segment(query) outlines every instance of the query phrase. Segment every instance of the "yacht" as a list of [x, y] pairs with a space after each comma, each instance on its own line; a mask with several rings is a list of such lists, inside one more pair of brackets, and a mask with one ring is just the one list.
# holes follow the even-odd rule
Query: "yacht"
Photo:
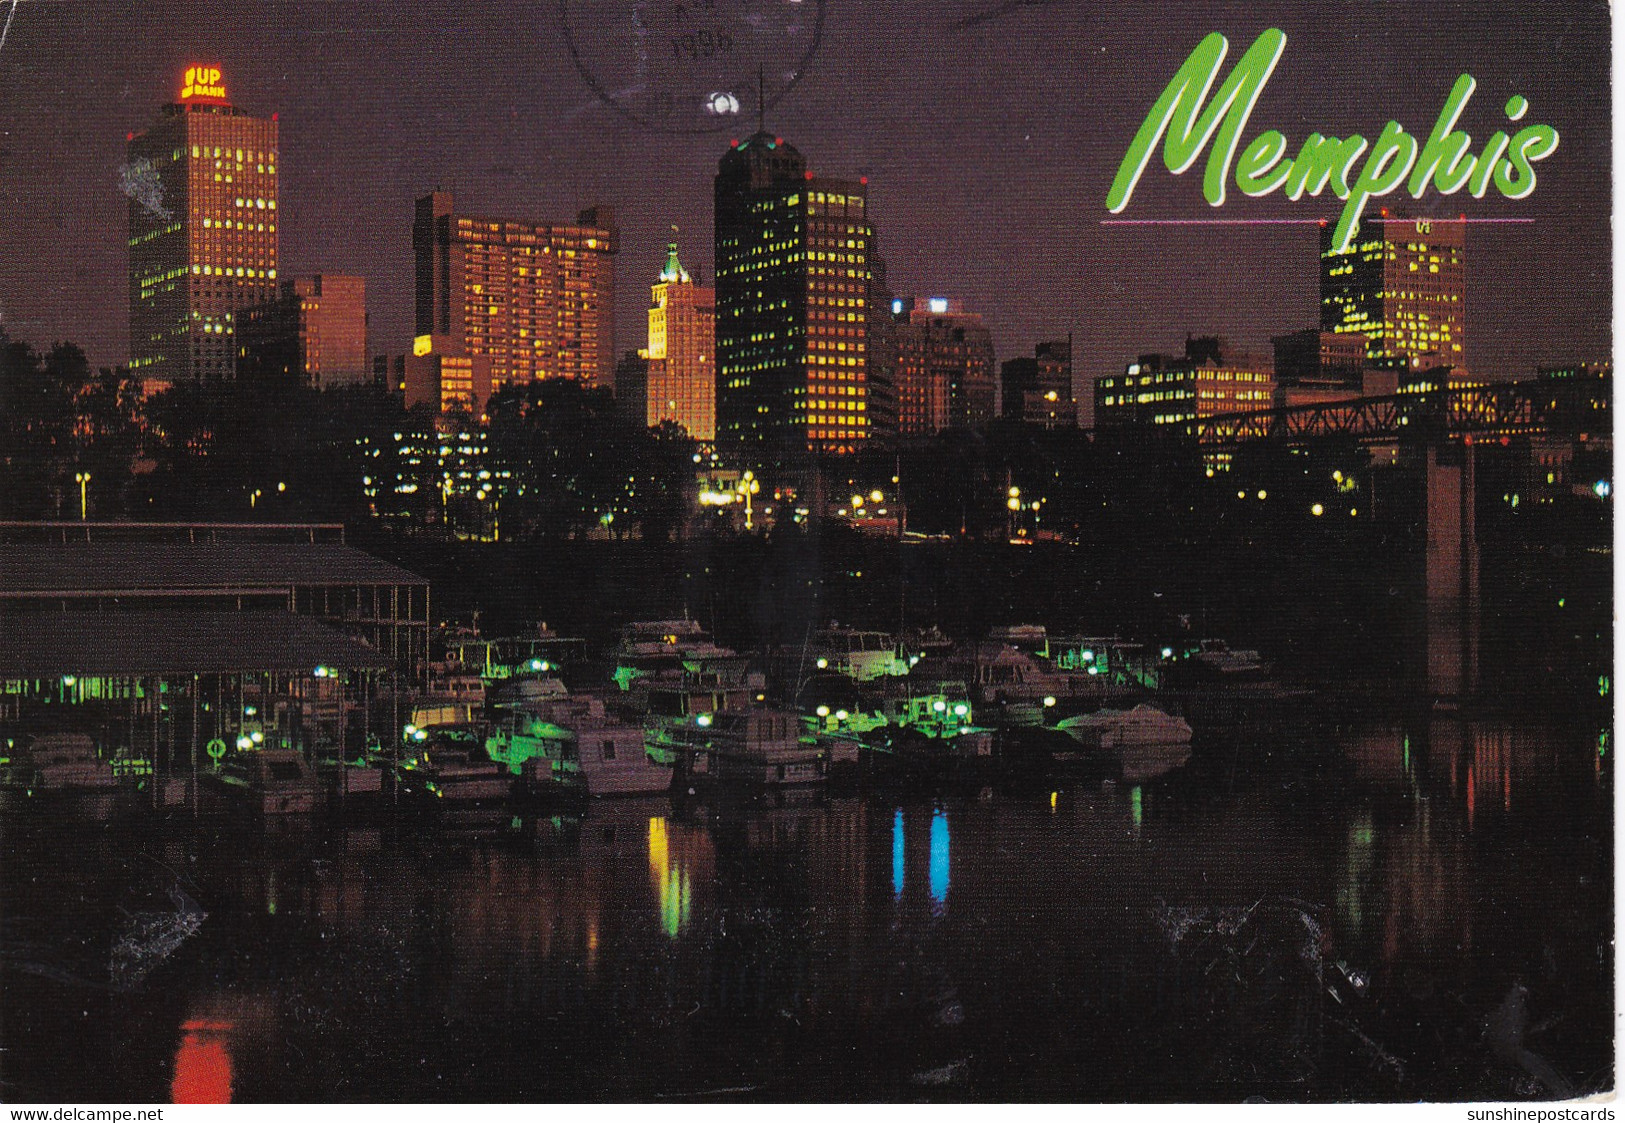
[[119, 787], [113, 764], [99, 760], [94, 742], [87, 735], [62, 733], [44, 735], [35, 739], [27, 751], [24, 771], [31, 772], [29, 785], [34, 795], [100, 793], [113, 791]]
[[1119, 751], [1127, 747], [1150, 745], [1189, 744], [1193, 735], [1192, 727], [1183, 719], [1143, 703], [1130, 710], [1103, 709], [1094, 713], [1064, 719], [1055, 726], [1065, 732], [1087, 748]]
[[908, 660], [900, 655], [895, 640], [885, 633], [844, 627], [832, 627], [815, 633], [806, 656], [807, 665], [799, 669], [807, 674], [814, 668], [819, 671], [837, 673], [862, 684], [884, 677], [908, 675], [911, 665]]
[[205, 774], [204, 778], [234, 801], [261, 815], [307, 814], [316, 809], [317, 783], [309, 764], [299, 752], [289, 749], [258, 749], [239, 752], [221, 762], [218, 768]]
[[582, 785], [590, 796], [655, 794], [668, 790], [672, 783], [673, 767], [652, 759], [645, 746], [645, 731], [641, 725], [621, 721], [608, 712], [601, 698], [588, 694], [558, 696], [505, 707], [485, 748], [490, 757], [524, 779], [535, 795], [549, 791], [578, 792]]
[[399, 784], [402, 791], [435, 806], [493, 806], [506, 803], [513, 794], [515, 775], [491, 759], [479, 737], [465, 729], [428, 730], [429, 738], [420, 745], [416, 755], [400, 765]]
[[822, 784], [831, 761], [838, 756], [843, 764], [857, 759], [857, 744], [851, 741], [839, 746], [817, 737], [803, 737], [800, 717], [787, 711], [756, 708], [699, 715], [675, 737], [688, 775], [707, 775], [718, 781], [777, 788]]

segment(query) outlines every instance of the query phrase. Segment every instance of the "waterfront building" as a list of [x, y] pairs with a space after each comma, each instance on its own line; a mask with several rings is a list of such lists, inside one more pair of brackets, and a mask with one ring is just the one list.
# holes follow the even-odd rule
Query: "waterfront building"
[[1072, 381], [1072, 341], [1069, 335], [1066, 339], [1041, 342], [1036, 345], [1034, 355], [1019, 357], [1004, 363], [1001, 369], [1003, 416], [1048, 429], [1077, 427], [1077, 410]]
[[652, 305], [648, 313], [648, 342], [640, 356], [646, 363], [643, 386], [644, 422], [652, 428], [670, 420], [681, 425], [692, 438], [708, 443], [716, 438], [715, 290], [696, 283], [678, 259], [676, 242], [669, 243], [667, 260], [652, 291]]
[[1346, 253], [1331, 252], [1332, 226], [1321, 225], [1321, 328], [1334, 333], [1357, 333], [1366, 337], [1366, 365], [1400, 370], [1465, 364], [1466, 285], [1465, 222], [1435, 219], [1405, 219], [1384, 216], [1363, 218], [1357, 236]]
[[[1095, 380], [1095, 422], [1098, 429], [1176, 427], [1200, 418], [1266, 410], [1273, 407], [1275, 384], [1269, 364], [1233, 350], [1221, 338], [1188, 338], [1184, 356], [1145, 354], [1126, 366], [1124, 374]], [[1218, 459], [1210, 459], [1209, 468], [1228, 466], [1227, 454], [1218, 454]]]
[[231, 104], [219, 67], [198, 64], [187, 68], [176, 101], [164, 106], [156, 123], [127, 136], [126, 163], [121, 173], [128, 206], [130, 369], [149, 392], [183, 381], [224, 382], [234, 377], [238, 353], [235, 318], [242, 309], [272, 300], [276, 296], [278, 241], [278, 125], [276, 115], [263, 119]]
[[614, 277], [612, 255], [618, 251], [618, 233], [611, 210], [602, 206], [582, 211], [575, 223], [550, 223], [476, 216], [458, 211], [452, 192], [438, 190], [417, 200], [413, 232], [415, 259], [415, 354], [440, 359], [434, 366], [443, 370], [448, 359], [469, 360], [476, 387], [485, 380], [479, 368], [488, 366], [490, 391], [552, 378], [571, 378], [588, 386], [610, 385], [614, 366]]
[[980, 425], [997, 416], [999, 399], [992, 336], [979, 315], [966, 312], [960, 300], [940, 297], [893, 300], [892, 308], [895, 321], [896, 368], [899, 432], [907, 436], [928, 436], [944, 429]]
[[298, 384], [318, 389], [364, 383], [372, 376], [367, 354], [367, 320], [364, 277], [321, 274], [284, 281], [277, 300], [244, 309], [238, 316], [238, 377], [264, 383]]
[[[218, 614], [263, 612], [307, 617], [364, 643], [401, 671], [421, 676], [426, 670], [428, 649], [428, 581], [345, 544], [343, 526], [319, 524], [242, 526], [206, 524], [82, 523], [9, 525], [0, 539], [0, 636], [9, 637], [9, 651], [25, 654], [40, 649], [40, 640], [28, 638], [53, 617], [73, 618], [57, 635], [91, 637], [105, 621], [105, 645], [111, 650], [115, 633], [151, 651], [125, 651], [133, 665], [145, 665], [171, 646], [157, 641], [168, 629], [196, 619], [211, 636], [220, 632], [210, 621]], [[289, 633], [290, 625], [271, 634], [317, 636], [308, 629]], [[144, 619], [147, 627], [114, 628]]]
[[762, 131], [733, 144], [721, 160], [714, 183], [719, 439], [774, 455], [807, 450], [829, 453], [855, 452], [870, 437], [868, 328], [869, 254], [873, 233], [868, 214], [866, 181], [819, 177], [809, 170], [801, 153], [778, 137]]

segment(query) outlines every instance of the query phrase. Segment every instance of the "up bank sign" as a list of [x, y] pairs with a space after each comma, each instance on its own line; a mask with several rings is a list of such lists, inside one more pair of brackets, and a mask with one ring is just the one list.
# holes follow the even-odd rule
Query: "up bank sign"
[[[1236, 189], [1255, 198], [1282, 189], [1289, 200], [1318, 195], [1329, 186], [1345, 204], [1333, 236], [1333, 252], [1348, 252], [1367, 202], [1405, 187], [1413, 198], [1421, 198], [1430, 186], [1445, 196], [1467, 188], [1474, 198], [1482, 198], [1491, 184], [1506, 198], [1522, 199], [1535, 189], [1533, 164], [1556, 151], [1560, 138], [1552, 125], [1528, 124], [1509, 137], [1506, 131], [1495, 131], [1475, 155], [1471, 137], [1455, 127], [1477, 83], [1465, 72], [1457, 80], [1425, 142], [1391, 119], [1373, 144], [1360, 134], [1341, 138], [1311, 132], [1292, 159], [1286, 159], [1288, 139], [1276, 129], [1260, 133], [1236, 156], [1241, 134], [1264, 87], [1285, 50], [1286, 34], [1274, 28], [1264, 31], [1234, 67], [1210, 101], [1209, 96], [1229, 47], [1221, 34], [1209, 34], [1192, 53], [1151, 108], [1122, 161], [1106, 199], [1111, 214], [1124, 211], [1160, 140], [1167, 169], [1176, 176], [1188, 170], [1212, 141], [1203, 179], [1203, 196], [1215, 207], [1223, 205], [1233, 163]], [[1525, 97], [1514, 94], [1504, 106], [1508, 121], [1521, 122], [1530, 105]]]

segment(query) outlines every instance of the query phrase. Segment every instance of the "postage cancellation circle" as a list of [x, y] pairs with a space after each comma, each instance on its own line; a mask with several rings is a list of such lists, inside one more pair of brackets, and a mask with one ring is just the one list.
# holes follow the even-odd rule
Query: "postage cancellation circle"
[[665, 132], [688, 133], [753, 130], [759, 117], [798, 83], [820, 45], [824, 14], [823, 0], [557, 0], [561, 29], [575, 65], [588, 85], [606, 104], [647, 127]]

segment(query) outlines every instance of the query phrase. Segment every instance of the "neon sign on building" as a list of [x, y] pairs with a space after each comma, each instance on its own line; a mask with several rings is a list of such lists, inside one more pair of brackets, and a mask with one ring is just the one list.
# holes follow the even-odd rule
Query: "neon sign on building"
[[187, 67], [179, 100], [226, 100], [226, 90], [222, 82], [222, 72], [218, 67], [204, 66]]

